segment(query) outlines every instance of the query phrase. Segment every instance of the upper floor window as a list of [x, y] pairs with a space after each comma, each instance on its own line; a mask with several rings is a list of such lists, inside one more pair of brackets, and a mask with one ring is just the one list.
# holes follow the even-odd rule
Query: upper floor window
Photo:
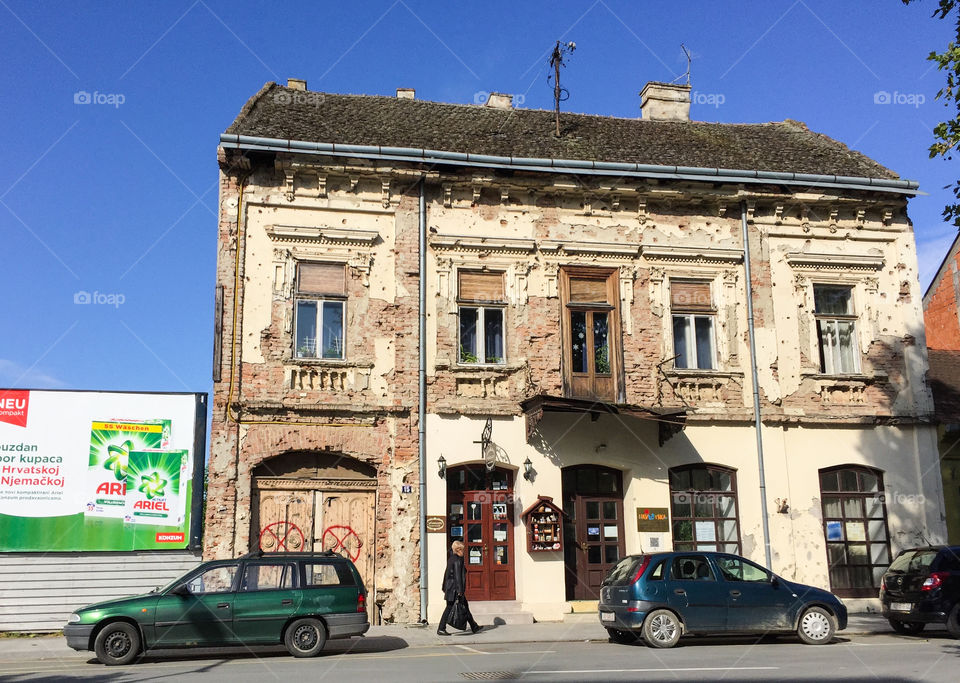
[[499, 272], [492, 273], [467, 271], [458, 271], [459, 330], [459, 364], [500, 364], [505, 363], [504, 332], [505, 293], [504, 288], [504, 274]]
[[300, 262], [297, 269], [296, 309], [295, 314], [295, 358], [344, 359], [344, 329], [346, 294], [346, 272], [344, 264], [332, 263]]
[[852, 288], [848, 286], [826, 285], [814, 285], [815, 314], [819, 344], [821, 371], [826, 374], [850, 374], [859, 372], [859, 358], [856, 349], [856, 317], [853, 310]]
[[617, 304], [616, 271], [607, 269], [570, 267], [563, 270], [564, 325], [564, 374], [568, 395], [595, 398], [612, 401], [617, 399], [616, 375], [620, 340]]
[[671, 280], [670, 285], [674, 351], [674, 367], [686, 369], [714, 369], [716, 365], [715, 334], [715, 309], [712, 302], [710, 282], [698, 281]]

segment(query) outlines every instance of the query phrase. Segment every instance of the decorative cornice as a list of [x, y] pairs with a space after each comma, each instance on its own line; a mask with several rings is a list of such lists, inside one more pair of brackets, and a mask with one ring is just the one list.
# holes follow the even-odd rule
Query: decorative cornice
[[643, 245], [640, 250], [646, 260], [658, 262], [713, 263], [740, 263], [743, 258], [743, 252], [737, 249], [702, 247], [670, 246], [663, 246]]
[[376, 490], [378, 483], [376, 479], [352, 479], [330, 478], [306, 479], [292, 479], [272, 477], [271, 478], [257, 477], [255, 481], [258, 490], [264, 490]]
[[540, 251], [546, 254], [563, 254], [637, 258], [639, 254], [639, 245], [634, 244], [574, 241], [562, 240], [542, 240], [539, 245]]
[[272, 240], [286, 242], [313, 242], [351, 246], [360, 246], [371, 247], [379, 238], [379, 232], [371, 230], [351, 229], [311, 226], [270, 225], [266, 227], [266, 232]]
[[879, 270], [884, 266], [884, 260], [882, 256], [847, 254], [832, 254], [818, 253], [792, 252], [785, 255], [787, 263], [792, 267], [827, 269]]
[[474, 251], [478, 252], [533, 253], [536, 249], [536, 241], [531, 239], [482, 237], [459, 235], [438, 235], [430, 236], [430, 246], [439, 251]]

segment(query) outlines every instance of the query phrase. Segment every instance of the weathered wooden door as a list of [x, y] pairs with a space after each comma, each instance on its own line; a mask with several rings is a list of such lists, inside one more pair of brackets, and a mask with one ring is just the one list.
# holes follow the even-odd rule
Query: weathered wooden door
[[309, 549], [313, 536], [313, 506], [314, 492], [309, 490], [258, 490], [259, 503], [258, 507], [259, 547], [266, 552], [301, 552]]
[[357, 568], [366, 587], [371, 594], [368, 606], [373, 609], [374, 574], [375, 568], [375, 493], [371, 491], [358, 492], [350, 491], [318, 491], [316, 495], [316, 520], [314, 542], [314, 550], [332, 550], [350, 558]]

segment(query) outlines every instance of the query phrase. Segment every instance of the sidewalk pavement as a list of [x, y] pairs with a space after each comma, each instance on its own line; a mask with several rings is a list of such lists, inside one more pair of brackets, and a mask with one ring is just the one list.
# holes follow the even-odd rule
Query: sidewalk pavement
[[[466, 645], [531, 642], [551, 643], [581, 641], [607, 641], [607, 634], [594, 614], [569, 615], [566, 622], [545, 622], [530, 624], [488, 625], [478, 634], [450, 630], [451, 637], [437, 637], [435, 624], [425, 626], [409, 625], [372, 626], [363, 639], [330, 641], [327, 648], [331, 652], [357, 650], [369, 652], [399, 649], [405, 647], [427, 647], [441, 645]], [[61, 659], [68, 658], [86, 660], [93, 658], [93, 653], [75, 651], [67, 647], [65, 639], [58, 635], [31, 636], [0, 638], [0, 662], [27, 658], [34, 659]], [[856, 635], [889, 634], [893, 632], [888, 623], [880, 614], [850, 614], [847, 629], [838, 633], [842, 637]], [[209, 650], [212, 656], [223, 655], [223, 649]], [[929, 625], [928, 631], [942, 630], [943, 626]], [[200, 654], [199, 650], [191, 650], [195, 654]]]

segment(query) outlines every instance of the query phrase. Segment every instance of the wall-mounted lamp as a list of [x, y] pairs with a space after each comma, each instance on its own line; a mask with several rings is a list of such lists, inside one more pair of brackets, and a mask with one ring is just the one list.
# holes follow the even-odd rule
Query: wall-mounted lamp
[[523, 463], [524, 471], [523, 477], [527, 480], [532, 482], [533, 474], [533, 465], [528, 456]]
[[441, 455], [438, 459], [437, 463], [438, 465], [438, 474], [441, 479], [444, 479], [446, 474], [447, 464], [445, 458]]

